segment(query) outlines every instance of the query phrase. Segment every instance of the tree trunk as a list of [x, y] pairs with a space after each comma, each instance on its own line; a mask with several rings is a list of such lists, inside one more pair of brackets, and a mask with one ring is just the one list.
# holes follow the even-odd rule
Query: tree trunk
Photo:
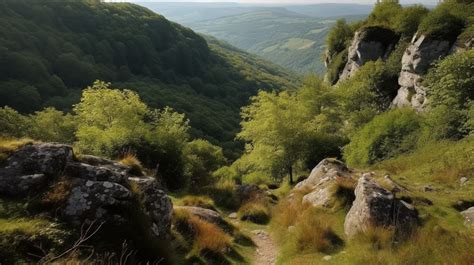
[[292, 166], [289, 166], [288, 170], [289, 176], [289, 183], [292, 185], [294, 183], [293, 178], [293, 170]]

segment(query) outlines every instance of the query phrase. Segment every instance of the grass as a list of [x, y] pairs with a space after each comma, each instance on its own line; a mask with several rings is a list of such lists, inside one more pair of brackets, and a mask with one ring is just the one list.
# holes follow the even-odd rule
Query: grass
[[130, 167], [130, 169], [129, 173], [138, 176], [143, 176], [143, 167], [141, 163], [138, 159], [135, 154], [131, 153], [127, 153], [118, 161], [121, 163], [125, 165]]
[[207, 196], [203, 196], [187, 195], [180, 199], [181, 200], [176, 201], [177, 204], [185, 206], [191, 206], [204, 208], [213, 210], [217, 210], [216, 209], [214, 202], [211, 198]]
[[225, 255], [228, 251], [232, 242], [232, 237], [224, 232], [221, 228], [216, 225], [203, 220], [198, 217], [191, 214], [186, 209], [175, 209], [173, 213], [173, 223], [181, 238], [187, 241], [189, 249], [187, 255], [189, 257], [201, 255], [204, 252], [209, 252], [216, 254]]
[[265, 224], [269, 222], [270, 218], [270, 211], [268, 203], [261, 200], [252, 200], [254, 201], [249, 201], [243, 204], [239, 209], [237, 213], [238, 213], [239, 220], [240, 219], [244, 221], [250, 221], [259, 224]]
[[31, 236], [36, 234], [44, 228], [49, 226], [50, 222], [46, 220], [42, 219], [15, 218], [11, 219], [0, 219], [0, 234], [6, 234], [19, 233], [29, 235]]
[[[463, 218], [455, 207], [458, 201], [474, 201], [474, 141], [472, 137], [456, 142], [446, 141], [428, 144], [411, 152], [382, 162], [364, 170], [374, 171], [378, 177], [389, 174], [393, 180], [410, 190], [397, 193], [396, 196], [412, 203], [419, 212], [421, 226], [411, 235], [402, 241], [398, 240], [392, 229], [373, 228], [350, 239], [345, 237], [343, 227], [346, 210], [342, 202], [350, 199], [342, 196], [352, 194], [354, 187], [352, 181], [339, 181], [335, 188], [341, 203], [330, 209], [315, 209], [300, 202], [306, 191], [293, 194], [293, 200], [283, 199], [272, 214], [271, 229], [280, 243], [280, 253], [277, 264], [365, 264], [470, 264], [474, 263], [472, 248], [474, 244], [474, 231], [465, 227]], [[432, 192], [424, 192], [421, 188], [427, 184], [432, 184], [436, 189]], [[338, 236], [342, 241], [331, 243], [329, 235]], [[470, 180], [462, 186], [458, 180], [464, 176]], [[332, 258], [326, 261], [322, 258], [329, 254]]]
[[436, 182], [443, 184], [456, 184], [460, 177], [465, 176], [465, 177], [474, 176], [474, 137], [472, 136], [457, 142], [447, 141], [435, 142], [427, 144], [411, 153], [399, 156], [393, 159], [387, 160], [376, 165], [375, 169], [384, 171], [392, 175], [401, 175], [415, 183], [422, 181]]
[[33, 140], [26, 138], [22, 138], [18, 139], [5, 137], [0, 137], [0, 162], [1, 162], [7, 159], [14, 151], [27, 144], [35, 142]]

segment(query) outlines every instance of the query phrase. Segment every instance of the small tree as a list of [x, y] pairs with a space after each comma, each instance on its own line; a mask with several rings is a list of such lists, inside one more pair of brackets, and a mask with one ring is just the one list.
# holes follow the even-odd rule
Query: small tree
[[77, 140], [77, 147], [83, 151], [99, 155], [103, 155], [111, 157], [118, 155], [130, 146], [136, 145], [146, 134], [146, 127], [143, 119], [148, 110], [147, 106], [143, 103], [135, 92], [128, 90], [111, 89], [110, 84], [100, 81], [95, 81], [93, 86], [86, 88], [83, 92], [80, 103], [74, 106], [74, 111], [77, 115], [77, 123], [78, 125], [76, 134]]

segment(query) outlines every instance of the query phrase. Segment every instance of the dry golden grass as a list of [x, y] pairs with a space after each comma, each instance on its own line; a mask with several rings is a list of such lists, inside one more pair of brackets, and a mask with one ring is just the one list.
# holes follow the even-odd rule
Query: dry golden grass
[[27, 144], [35, 142], [32, 139], [24, 138], [19, 139], [3, 137], [0, 137], [0, 162], [8, 158], [12, 152]]
[[191, 241], [192, 248], [190, 253], [197, 254], [201, 253], [203, 251], [209, 251], [214, 253], [225, 254], [231, 246], [232, 241], [232, 237], [224, 232], [221, 228], [216, 225], [203, 220], [196, 216], [192, 215], [185, 209], [175, 209], [173, 213], [173, 220], [176, 228], [181, 235]]
[[227, 251], [231, 244], [232, 238], [228, 235], [220, 228], [216, 225], [205, 221], [195, 216], [191, 216], [189, 222], [195, 230], [195, 234], [194, 249], [199, 252], [204, 250], [206, 251], [208, 250], [217, 253], [223, 254]]
[[204, 208], [214, 210], [216, 209], [214, 203], [212, 199], [206, 196], [197, 196], [190, 195], [183, 197], [179, 202], [179, 204], [186, 206], [191, 206]]
[[130, 173], [138, 176], [142, 176], [143, 174], [143, 167], [141, 163], [138, 159], [135, 154], [131, 153], [126, 153], [120, 160], [119, 162], [130, 167], [131, 168]]
[[294, 235], [298, 250], [301, 251], [315, 251], [325, 253], [330, 253], [338, 249], [343, 243], [341, 239], [333, 231], [330, 223], [331, 219], [327, 214], [319, 213], [315, 213], [307, 210], [299, 219], [295, 226], [295, 231]]

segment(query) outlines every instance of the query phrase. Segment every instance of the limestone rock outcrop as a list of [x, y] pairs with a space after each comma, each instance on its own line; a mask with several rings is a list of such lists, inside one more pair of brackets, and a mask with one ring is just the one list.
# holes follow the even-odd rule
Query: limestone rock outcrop
[[[62, 201], [50, 210], [55, 213], [51, 216], [74, 226], [92, 222], [108, 223], [118, 226], [122, 225], [132, 227], [136, 224], [131, 216], [138, 216], [148, 224], [149, 233], [157, 238], [166, 237], [171, 224], [172, 208], [172, 202], [158, 184], [155, 178], [147, 177], [140, 178], [130, 175], [128, 167], [114, 161], [91, 156], [82, 156], [80, 160], [75, 157], [71, 146], [62, 144], [47, 143], [28, 144], [13, 153], [6, 161], [6, 166], [0, 169], [0, 196], [15, 197], [41, 197], [55, 189], [61, 183], [67, 183], [62, 190]], [[48, 214], [48, 207], [37, 207], [43, 211], [39, 214]]]
[[345, 218], [344, 229], [345, 234], [349, 236], [353, 236], [360, 232], [364, 232], [373, 227], [394, 228], [397, 234], [402, 235], [409, 234], [416, 226], [418, 222], [418, 215], [416, 210], [413, 206], [402, 200], [396, 199], [393, 193], [383, 188], [370, 177], [369, 174], [364, 174], [358, 181], [355, 191], [355, 199], [351, 208]]
[[397, 34], [391, 30], [380, 27], [365, 27], [355, 33], [354, 37], [348, 51], [348, 60], [340, 76], [339, 80], [345, 80], [353, 76], [361, 66], [370, 61], [375, 61], [379, 59], [386, 60], [393, 50], [399, 38]]
[[402, 58], [402, 67], [398, 82], [400, 86], [397, 95], [392, 103], [392, 107], [411, 107], [419, 111], [423, 109], [427, 104], [426, 95], [426, 88], [422, 86], [423, 77], [427, 72], [433, 62], [449, 54], [452, 44], [447, 40], [434, 39], [427, 37], [424, 35], [415, 35], [410, 44], [406, 49]]
[[343, 162], [333, 159], [324, 159], [312, 170], [308, 178], [296, 185], [292, 192], [304, 191], [307, 192], [303, 197], [303, 203], [309, 203], [314, 207], [330, 207], [336, 192], [335, 186], [342, 180], [354, 180], [352, 174], [351, 170], [347, 168]]
[[71, 147], [67, 145], [51, 143], [34, 144], [24, 146], [10, 156], [6, 162], [6, 166], [0, 169], [0, 195], [3, 194], [11, 196], [25, 196], [29, 193], [45, 187], [51, 179], [55, 177], [64, 169], [67, 164], [73, 160], [73, 152]]

